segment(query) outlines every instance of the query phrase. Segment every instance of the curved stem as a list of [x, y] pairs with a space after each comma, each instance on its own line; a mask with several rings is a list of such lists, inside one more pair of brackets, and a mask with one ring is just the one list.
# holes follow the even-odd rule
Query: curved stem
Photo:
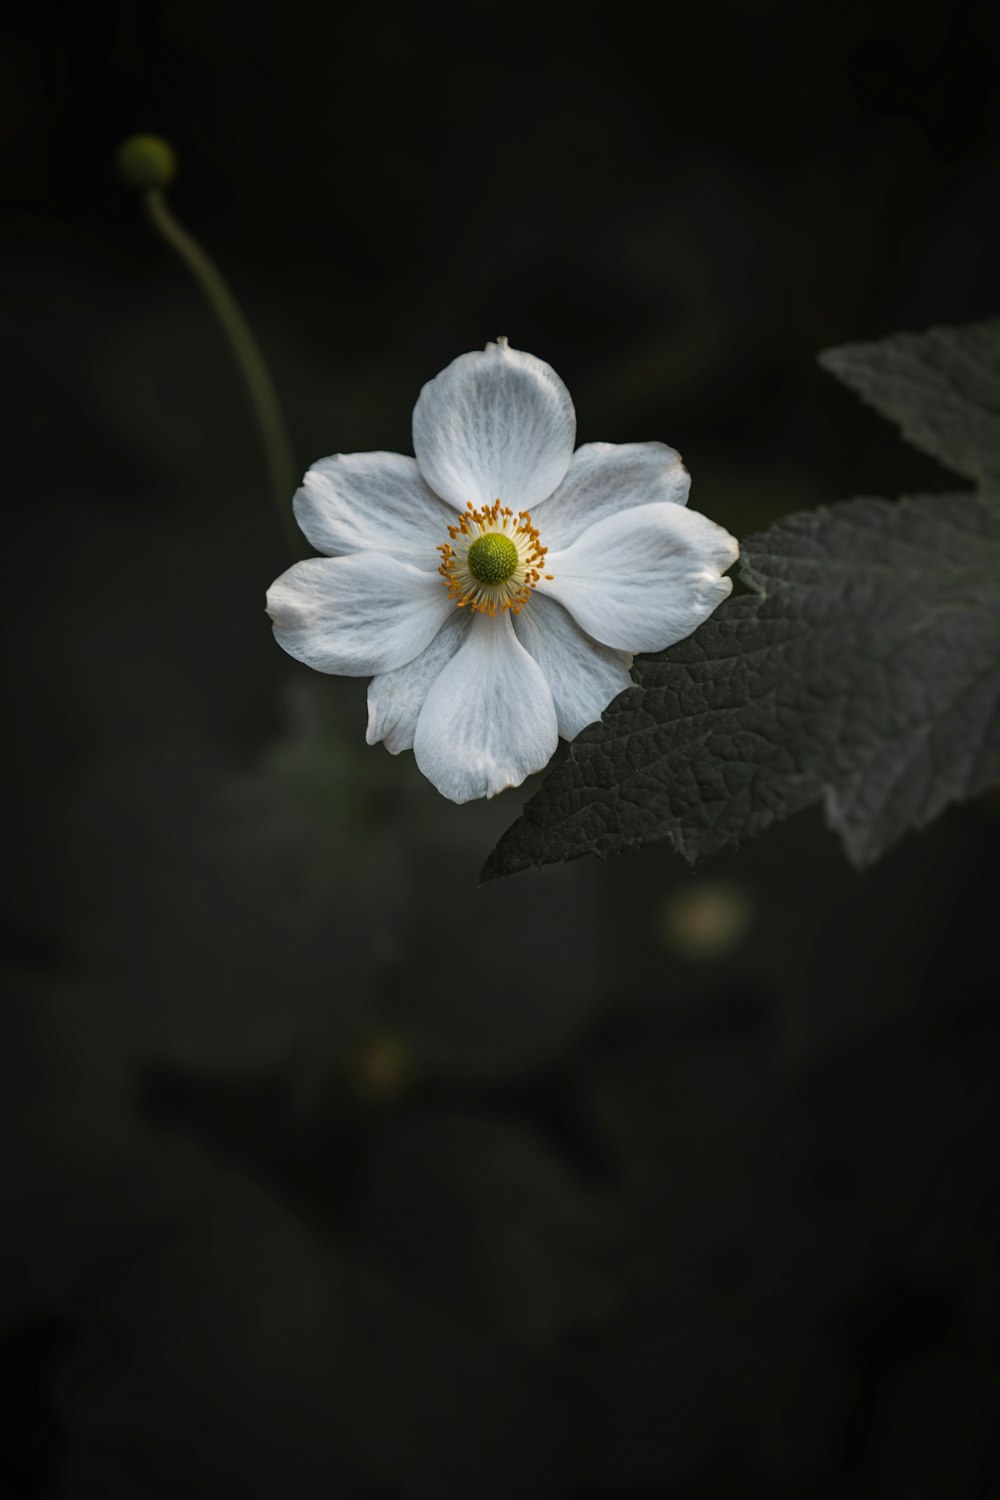
[[174, 219], [161, 188], [152, 188], [141, 194], [150, 223], [192, 273], [224, 330], [245, 382], [265, 450], [272, 491], [284, 532], [293, 554], [299, 549], [297, 531], [293, 522], [291, 500], [298, 478], [285, 422], [276, 391], [258, 345], [241, 310], [219, 270], [188, 232]]

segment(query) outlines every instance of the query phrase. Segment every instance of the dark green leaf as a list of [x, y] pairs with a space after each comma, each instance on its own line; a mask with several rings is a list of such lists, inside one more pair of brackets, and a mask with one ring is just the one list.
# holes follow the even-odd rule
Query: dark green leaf
[[989, 496], [942, 495], [894, 501], [862, 499], [792, 516], [744, 544], [742, 578], [756, 592], [729, 599], [695, 635], [657, 658], [636, 662], [637, 685], [611, 704], [602, 721], [578, 737], [499, 844], [483, 873], [488, 877], [592, 852], [606, 856], [663, 837], [690, 860], [743, 840], [824, 795], [829, 818], [858, 864], [874, 859], [908, 828], [923, 826], [951, 802], [973, 794], [1000, 778], [1000, 521]]

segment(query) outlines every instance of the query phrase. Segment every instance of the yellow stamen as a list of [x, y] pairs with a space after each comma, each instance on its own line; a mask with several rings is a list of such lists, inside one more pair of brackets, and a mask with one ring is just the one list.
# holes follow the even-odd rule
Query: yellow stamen
[[518, 614], [542, 576], [550, 580], [552, 575], [542, 573], [547, 549], [541, 545], [538, 531], [526, 510], [516, 514], [498, 500], [477, 510], [470, 501], [466, 510], [448, 530], [451, 541], [437, 547], [442, 554], [441, 574], [456, 605], [495, 617], [507, 610]]

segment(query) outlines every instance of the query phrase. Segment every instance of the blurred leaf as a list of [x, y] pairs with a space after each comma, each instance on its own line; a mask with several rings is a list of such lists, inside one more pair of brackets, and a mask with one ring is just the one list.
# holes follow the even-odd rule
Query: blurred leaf
[[876, 342], [841, 346], [823, 352], [819, 362], [885, 417], [899, 425], [906, 440], [960, 474], [985, 481], [1000, 479], [1000, 318], [976, 324], [932, 329], [923, 335], [899, 334]]
[[617, 1293], [615, 1271], [623, 1247], [620, 1207], [613, 1196], [587, 1187], [539, 1136], [509, 1121], [453, 1115], [422, 1120], [386, 1145], [368, 1179], [367, 1213], [370, 1250], [410, 1288], [437, 1297], [484, 1333], [541, 1354], [562, 1336], [603, 1323], [614, 1312]]

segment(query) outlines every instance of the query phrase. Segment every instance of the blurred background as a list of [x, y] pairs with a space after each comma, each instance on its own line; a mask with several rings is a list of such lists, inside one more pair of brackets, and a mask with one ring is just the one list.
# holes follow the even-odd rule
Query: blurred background
[[478, 888], [480, 864], [533, 787], [461, 809], [443, 801], [405, 756], [365, 746], [365, 683], [316, 676], [277, 649], [262, 609], [265, 588], [292, 560], [272, 509], [258, 439], [228, 350], [194, 287], [114, 176], [114, 149], [135, 130], [168, 135], [182, 158], [171, 204], [224, 269], [258, 334], [285, 404], [300, 470], [331, 451], [408, 450], [418, 388], [456, 355], [503, 334], [556, 367], [576, 399], [580, 441], [664, 440], [680, 448], [693, 474], [692, 503], [741, 537], [786, 513], [847, 497], [958, 487], [815, 366], [824, 346], [1000, 313], [1000, 10], [982, 2], [803, 7], [788, 0], [717, 0], [690, 6], [476, 4], [236, 7], [83, 2], [4, 7], [6, 486], [11, 512], [3, 698], [4, 949], [0, 1495], [6, 1499], [200, 1496], [611, 1500], [994, 1496], [1000, 1493], [996, 799], [956, 809], [863, 875], [851, 870], [817, 809], [693, 873], [663, 845], [611, 862], [582, 861]]

